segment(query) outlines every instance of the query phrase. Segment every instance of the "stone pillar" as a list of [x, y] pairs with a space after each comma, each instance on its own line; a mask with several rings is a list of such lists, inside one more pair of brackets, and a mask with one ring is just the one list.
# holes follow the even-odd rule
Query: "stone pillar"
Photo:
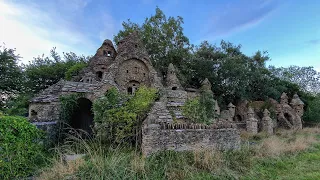
[[299, 117], [302, 118], [302, 117], [304, 113], [304, 104], [301, 100], [297, 94], [296, 93], [293, 97], [293, 98], [290, 104], [292, 107], [296, 112]]
[[266, 134], [272, 135], [273, 133], [273, 122], [271, 118], [270, 117], [270, 113], [266, 108], [263, 113], [264, 117], [262, 119], [262, 131], [268, 133]]
[[247, 118], [246, 122], [246, 126], [247, 132], [254, 134], [257, 134], [258, 132], [258, 121], [254, 116], [254, 112], [252, 108], [250, 106], [247, 113], [248, 120]]

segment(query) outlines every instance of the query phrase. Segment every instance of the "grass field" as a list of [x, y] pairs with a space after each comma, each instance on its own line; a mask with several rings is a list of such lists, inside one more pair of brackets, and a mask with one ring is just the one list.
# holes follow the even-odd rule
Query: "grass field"
[[64, 162], [58, 154], [51, 162], [52, 162], [48, 167], [41, 170], [38, 179], [251, 179], [313, 179], [320, 179], [320, 128], [306, 128], [299, 131], [293, 131], [281, 130], [271, 137], [264, 134], [251, 135], [244, 132], [241, 135], [243, 145], [240, 150], [228, 151], [224, 152], [216, 151], [200, 150], [192, 152], [181, 152], [177, 153], [172, 151], [160, 152], [147, 158], [142, 156], [137, 152], [131, 149], [117, 148], [108, 148], [94, 141], [90, 142], [75, 138], [71, 138], [74, 146], [66, 146], [59, 149], [60, 153], [67, 151], [70, 153], [86, 153], [86, 158]]

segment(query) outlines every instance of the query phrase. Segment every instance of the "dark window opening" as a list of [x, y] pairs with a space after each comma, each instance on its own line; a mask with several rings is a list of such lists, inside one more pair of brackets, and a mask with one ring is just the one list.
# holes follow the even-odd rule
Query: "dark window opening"
[[129, 93], [127, 94], [132, 94], [133, 92], [133, 91], [132, 87], [128, 87], [127, 92]]
[[37, 116], [37, 112], [35, 110], [31, 110], [31, 116]]
[[136, 43], [135, 46], [136, 49], [138, 47]]
[[144, 74], [143, 72], [144, 78], [146, 76], [145, 72]]
[[107, 54], [108, 57], [111, 57], [111, 51], [108, 51]]
[[240, 121], [242, 121], [242, 117], [239, 115], [236, 116], [236, 121], [242, 122]]
[[98, 79], [102, 79], [103, 73], [104, 72], [99, 71], [97, 72], [96, 73]]
[[172, 87], [172, 90], [177, 90], [177, 87]]
[[106, 56], [107, 56], [107, 53], [104, 49], [103, 51], [103, 55]]
[[130, 71], [126, 70], [127, 73]]
[[105, 70], [105, 67], [103, 67], [100, 69]]

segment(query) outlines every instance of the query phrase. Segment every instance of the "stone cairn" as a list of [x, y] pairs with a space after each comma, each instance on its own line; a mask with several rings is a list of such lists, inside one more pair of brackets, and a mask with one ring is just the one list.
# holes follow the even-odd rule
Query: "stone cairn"
[[250, 106], [247, 113], [248, 120], [247, 118], [246, 122], [246, 126], [247, 132], [254, 134], [257, 134], [258, 132], [258, 121], [254, 116], [255, 113], [254, 112], [252, 108]]
[[272, 135], [273, 133], [273, 127], [274, 127], [272, 119], [270, 117], [270, 113], [266, 108], [263, 113], [262, 124], [262, 131], [268, 133], [266, 134]]

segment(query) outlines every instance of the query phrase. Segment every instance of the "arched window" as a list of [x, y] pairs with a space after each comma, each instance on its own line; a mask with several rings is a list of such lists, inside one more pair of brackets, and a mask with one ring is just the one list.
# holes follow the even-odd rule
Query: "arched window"
[[127, 91], [129, 95], [130, 93], [130, 96], [133, 92], [133, 91], [132, 87], [128, 87]]
[[101, 80], [103, 75], [103, 72], [100, 71], [96, 72], [96, 74], [97, 78]]

